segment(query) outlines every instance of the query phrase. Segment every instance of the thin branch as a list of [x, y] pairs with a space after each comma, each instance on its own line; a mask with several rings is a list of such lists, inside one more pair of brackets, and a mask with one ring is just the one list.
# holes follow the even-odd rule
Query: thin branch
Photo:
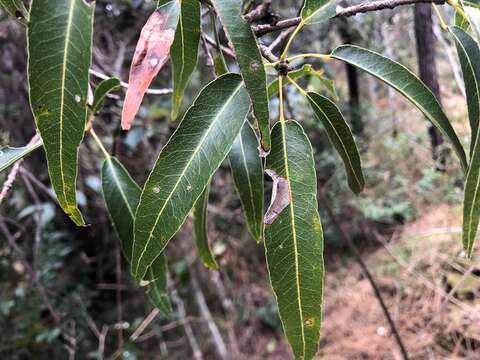
[[[388, 9], [393, 9], [398, 6], [422, 3], [433, 3], [442, 5], [446, 2], [443, 0], [380, 0], [376, 1], [367, 2], [343, 8], [338, 6], [334, 18], [349, 17], [354, 16], [358, 14]], [[300, 17], [293, 18], [280, 21], [273, 25], [265, 24], [253, 26], [252, 28], [257, 36], [261, 36], [271, 32], [282, 30], [290, 27], [297, 26], [301, 21]]]
[[[173, 90], [168, 88], [164, 88], [166, 89], [147, 89], [146, 94], [152, 95], [156, 95], [160, 96], [172, 94]], [[90, 74], [91, 74], [96, 77], [105, 80], [111, 78], [111, 77], [107, 75], [93, 69], [89, 69]], [[129, 84], [123, 81], [119, 81], [122, 88], [128, 89]]]

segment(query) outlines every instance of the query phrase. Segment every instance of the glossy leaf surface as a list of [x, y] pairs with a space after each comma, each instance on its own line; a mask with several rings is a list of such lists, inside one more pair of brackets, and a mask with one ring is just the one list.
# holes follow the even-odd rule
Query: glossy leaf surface
[[24, 25], [27, 25], [29, 17], [29, 13], [24, 4], [21, 0], [0, 0], [0, 4], [10, 15], [15, 17], [18, 21]]
[[311, 145], [300, 125], [294, 121], [283, 124], [277, 123], [272, 130], [272, 150], [267, 159], [266, 168], [273, 171], [287, 181], [291, 196], [291, 202], [270, 225], [265, 225], [265, 247], [270, 279], [277, 300], [283, 327], [296, 359], [312, 359], [318, 351], [322, 313], [322, 305], [324, 270], [323, 257], [323, 234], [317, 207], [317, 184]]
[[234, 182], [241, 201], [247, 224], [251, 234], [257, 242], [261, 241], [263, 237], [264, 187], [264, 175], [262, 161], [258, 152], [259, 143], [254, 131], [248, 123], [245, 123], [241, 132], [237, 137], [233, 145], [229, 155], [229, 159]]
[[196, 66], [197, 62], [201, 28], [200, 19], [200, 1], [181, 1], [181, 5], [180, 14], [174, 40], [171, 49], [171, 55], [173, 70], [173, 85], [172, 108], [172, 119], [176, 119], [182, 102], [184, 92], [188, 84], [190, 78]]
[[321, 121], [327, 133], [330, 140], [342, 159], [344, 163], [347, 174], [348, 182], [349, 186], [354, 193], [358, 194], [363, 190], [365, 182], [361, 166], [361, 162], [357, 147], [351, 131], [348, 125], [336, 104], [327, 98], [319, 94], [312, 92], [308, 92], [306, 96], [312, 108], [317, 119]]
[[471, 255], [478, 228], [480, 213], [480, 139], [478, 127], [480, 120], [480, 50], [478, 44], [472, 37], [459, 27], [450, 27], [450, 33], [454, 37], [465, 83], [470, 124], [472, 129], [471, 152], [471, 158], [465, 186], [463, 227], [462, 238], [465, 250]]
[[138, 280], [142, 280], [148, 267], [164, 249], [171, 238], [180, 228], [196, 201], [203, 192], [213, 174], [227, 155], [235, 139], [242, 127], [249, 109], [250, 101], [240, 76], [236, 74], [227, 74], [218, 78], [205, 87], [197, 98], [172, 137], [162, 150], [144, 187], [136, 215], [132, 267], [133, 274]]
[[30, 22], [28, 28], [28, 49], [29, 55], [28, 72], [30, 91], [30, 100], [36, 124], [43, 140], [51, 182], [62, 208], [77, 225], [83, 225], [84, 221], [77, 206], [76, 195], [77, 159], [79, 146], [83, 138], [86, 123], [87, 111], [86, 107], [90, 66], [94, 3], [89, 4], [83, 0], [32, 0]]
[[219, 267], [209, 246], [208, 239], [208, 209], [209, 187], [208, 185], [202, 194], [195, 204], [193, 212], [194, 222], [194, 231], [195, 237], [199, 258], [206, 267], [216, 271]]
[[178, 1], [173, 0], [166, 3], [153, 12], [142, 29], [135, 51], [132, 61], [129, 77], [129, 84], [122, 112], [122, 129], [129, 130], [139, 109], [145, 93], [153, 80], [168, 59], [174, 38], [180, 11], [180, 5]]
[[235, 52], [240, 69], [247, 89], [253, 104], [254, 113], [257, 120], [261, 136], [261, 144], [265, 151], [270, 149], [269, 106], [267, 92], [266, 77], [266, 73], [263, 65], [263, 61], [253, 33], [250, 24], [243, 19], [241, 15], [241, 2], [237, 0], [213, 0], [221, 21]]
[[337, 5], [335, 0], [305, 0], [301, 13], [301, 16], [303, 20], [307, 25], [320, 23], [329, 19], [336, 15], [336, 7]]
[[104, 101], [105, 97], [111, 92], [120, 88], [120, 80], [115, 78], [113, 78], [104, 80], [99, 84], [95, 90], [93, 103], [92, 106], [92, 113], [95, 114], [102, 108]]
[[8, 146], [0, 147], [0, 172], [1, 172], [7, 169], [16, 162], [23, 158], [27, 156], [32, 152], [42, 146], [42, 142], [38, 140], [35, 144], [17, 148], [10, 147]]
[[463, 170], [466, 171], [468, 167], [464, 149], [453, 128], [448, 119], [434, 95], [428, 87], [415, 76], [412, 72], [402, 65], [390, 59], [372, 51], [359, 47], [351, 45], [344, 45], [336, 48], [332, 53], [331, 56], [355, 66], [367, 72], [376, 77], [395, 89], [420, 110], [443, 134], [451, 143], [460, 160]]
[[[141, 190], [121, 163], [115, 157], [107, 157], [102, 168], [102, 186], [104, 197], [110, 217], [116, 232], [121, 242], [121, 246], [126, 259], [130, 263], [131, 259], [133, 240], [133, 227], [135, 210], [140, 199]], [[161, 254], [154, 262], [148, 271], [148, 275], [149, 285], [148, 294], [153, 304], [164, 313], [169, 313], [171, 308], [167, 293], [167, 272], [165, 255]]]

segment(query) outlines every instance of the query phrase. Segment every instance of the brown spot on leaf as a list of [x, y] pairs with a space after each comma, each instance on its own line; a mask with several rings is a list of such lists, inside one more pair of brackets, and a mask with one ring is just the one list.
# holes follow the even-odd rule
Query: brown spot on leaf
[[251, 67], [252, 71], [257, 71], [259, 69], [259, 65], [256, 61], [252, 61], [250, 64], [250, 69]]
[[140, 37], [138, 41], [131, 65], [129, 79], [129, 84], [122, 112], [122, 129], [129, 130], [139, 109], [145, 93], [153, 80], [165, 63], [169, 55], [175, 32], [175, 28], [167, 28], [167, 17], [156, 10], [149, 18], [142, 29]]
[[287, 179], [283, 177], [276, 174], [274, 170], [266, 169], [265, 172], [272, 178], [273, 182], [271, 202], [269, 207], [265, 215], [264, 222], [265, 224], [269, 225], [273, 223], [281, 212], [289, 205], [291, 201], [291, 197], [290, 193]]

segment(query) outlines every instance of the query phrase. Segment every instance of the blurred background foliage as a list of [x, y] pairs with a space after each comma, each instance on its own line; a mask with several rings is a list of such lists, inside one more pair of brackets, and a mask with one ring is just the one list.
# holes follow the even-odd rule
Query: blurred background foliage
[[[197, 260], [190, 218], [168, 248], [170, 292], [175, 313], [170, 317], [156, 313], [142, 290], [133, 283], [107, 215], [101, 192], [100, 169], [102, 158], [88, 134], [80, 152], [79, 202], [90, 226], [77, 229], [59, 209], [50, 189], [44, 154], [38, 150], [25, 161], [13, 189], [0, 208], [0, 356], [5, 359], [121, 358], [128, 359], [290, 359], [266, 273], [263, 245], [256, 245], [247, 233], [227, 163], [223, 164], [213, 179], [209, 208], [209, 237], [222, 269], [218, 272], [207, 271]], [[339, 223], [355, 242], [378, 281], [413, 359], [478, 358], [480, 351], [480, 301], [480, 264], [463, 260], [460, 245], [460, 207], [462, 199], [462, 175], [458, 162], [448, 154], [444, 171], [438, 171], [438, 162], [433, 160], [427, 125], [421, 114], [376, 80], [358, 72], [359, 103], [352, 103], [346, 68], [338, 62], [313, 62], [316, 68], [324, 67], [326, 77], [335, 81], [340, 107], [350, 121], [360, 147], [366, 179], [366, 190], [357, 197], [349, 191], [341, 162], [329, 142], [322, 126], [313, 118], [305, 101], [289, 87], [287, 115], [303, 123], [314, 148], [320, 193], [319, 206], [325, 231], [327, 272], [325, 316], [320, 354], [329, 359], [392, 359], [399, 355], [390, 331], [369, 286], [325, 212], [325, 206], [331, 207]], [[295, 42], [294, 51], [325, 52], [346, 41], [386, 53], [416, 72], [417, 64], [412, 6], [379, 13], [368, 14], [305, 29]], [[110, 96], [94, 124], [111, 151], [124, 163], [139, 184], [143, 184], [155, 158], [177, 125], [170, 121], [170, 96], [146, 96], [131, 132], [120, 131], [120, 115], [124, 90]], [[25, 145], [35, 132], [28, 102], [24, 29], [0, 10], [0, 144]], [[125, 80], [139, 31], [154, 7], [153, 0], [97, 1], [92, 69]], [[435, 22], [437, 64], [443, 105], [465, 145], [469, 139], [465, 104], [449, 53], [455, 55], [450, 39], [446, 39]], [[189, 105], [203, 85], [212, 79], [202, 52], [189, 88], [183, 106]], [[301, 0], [277, 0], [273, 7], [281, 17], [293, 17], [301, 6]], [[172, 84], [168, 65], [154, 81], [153, 88], [168, 88]], [[304, 86], [325, 92], [325, 88], [314, 77], [301, 80]], [[278, 100], [272, 99], [272, 116], [277, 113]], [[261, 40], [268, 43], [273, 39], [267, 35]], [[93, 86], [101, 80], [92, 75]], [[2, 184], [9, 172], [0, 174]], [[139, 333], [142, 323], [149, 325]], [[204, 28], [209, 31], [208, 16]]]

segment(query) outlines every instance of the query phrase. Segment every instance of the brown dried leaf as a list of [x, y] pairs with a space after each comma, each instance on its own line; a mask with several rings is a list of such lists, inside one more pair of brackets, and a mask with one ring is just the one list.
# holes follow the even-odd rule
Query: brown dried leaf
[[291, 201], [291, 197], [288, 183], [287, 179], [283, 177], [276, 174], [274, 170], [266, 169], [265, 172], [272, 178], [273, 182], [271, 202], [269, 207], [265, 215], [264, 222], [266, 224], [272, 224], [281, 212], [289, 205]]
[[177, 21], [172, 21], [172, 15], [178, 17], [178, 10], [169, 8], [163, 11], [161, 7], [151, 15], [142, 29], [132, 62], [129, 77], [129, 84], [122, 112], [122, 116], [121, 125], [123, 130], [129, 130], [139, 109], [145, 93], [153, 80], [165, 63], [167, 61], [174, 38]]

